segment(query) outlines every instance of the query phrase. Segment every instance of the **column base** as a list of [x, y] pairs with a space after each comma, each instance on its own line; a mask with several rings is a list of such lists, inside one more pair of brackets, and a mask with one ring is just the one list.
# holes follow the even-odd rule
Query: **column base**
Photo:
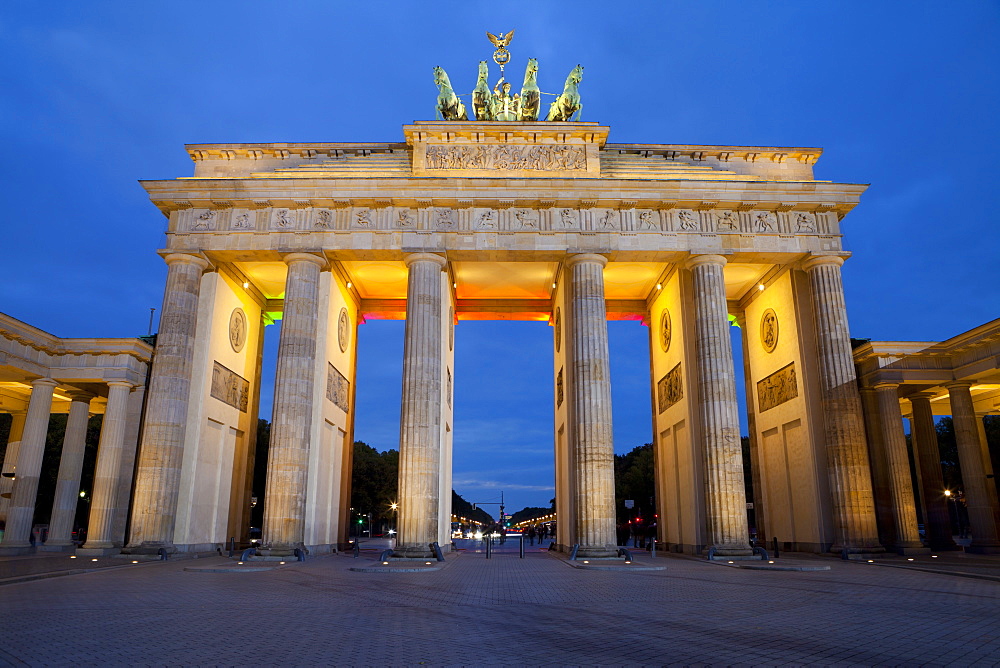
[[720, 545], [709, 547], [709, 551], [713, 553], [715, 558], [759, 558], [758, 555], [755, 555], [752, 547], [740, 545]]
[[27, 543], [22, 545], [6, 545], [0, 544], [0, 556], [21, 556], [35, 554], [36, 552], [36, 548]]
[[966, 553], [977, 554], [1000, 554], [1000, 543], [978, 544], [974, 543], [964, 548]]
[[589, 559], [618, 558], [618, 550], [617, 546], [586, 546], [582, 545], [577, 549], [576, 558], [577, 560], [585, 558]]
[[122, 554], [129, 555], [160, 555], [160, 550], [164, 550], [167, 555], [177, 553], [178, 549], [172, 542], [149, 541], [145, 541], [137, 545], [128, 545], [120, 550]]
[[399, 545], [393, 550], [392, 557], [402, 559], [436, 559], [436, 555], [429, 544], [410, 544], [406, 545]]
[[834, 544], [830, 549], [831, 553], [843, 555], [845, 552], [849, 555], [857, 555], [882, 554], [886, 552], [886, 548], [877, 543], [872, 545], [862, 545], [850, 546], [838, 544]]
[[55, 542], [49, 541], [41, 545], [37, 546], [37, 552], [71, 552], [77, 548], [77, 545], [71, 541], [59, 541]]
[[257, 548], [257, 555], [262, 557], [271, 558], [277, 558], [283, 560], [296, 559], [295, 550], [302, 550], [304, 554], [309, 554], [309, 550], [303, 545], [273, 545], [267, 549], [261, 548]]
[[931, 553], [931, 549], [928, 547], [918, 546], [920, 547], [901, 546], [894, 549], [897, 554], [904, 556], [927, 555]]
[[106, 547], [88, 547], [84, 546], [76, 549], [75, 554], [79, 556], [97, 557], [102, 556], [108, 556], [120, 554], [122, 550], [121, 547], [116, 547], [112, 546]]

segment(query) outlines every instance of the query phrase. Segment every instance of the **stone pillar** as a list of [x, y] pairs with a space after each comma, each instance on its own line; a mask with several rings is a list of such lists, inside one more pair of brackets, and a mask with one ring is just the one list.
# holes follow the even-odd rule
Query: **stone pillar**
[[149, 393], [133, 503], [132, 528], [128, 552], [156, 554], [159, 549], [174, 552], [173, 540], [188, 409], [201, 280], [202, 275], [209, 265], [203, 258], [186, 254], [171, 254], [166, 256], [168, 272], [149, 387]]
[[576, 539], [579, 544], [578, 557], [598, 557], [617, 556], [615, 525], [614, 453], [608, 339], [603, 270], [607, 263], [605, 256], [591, 254], [569, 256], [566, 262], [570, 283], [570, 323], [567, 342], [571, 348], [573, 371], [568, 393], [573, 409], [571, 414], [574, 425], [570, 432], [575, 441], [568, 444], [575, 451], [572, 456], [576, 518]]
[[93, 395], [86, 392], [70, 392], [71, 401], [60, 459], [57, 484], [54, 497], [47, 542], [39, 549], [47, 551], [58, 551], [73, 546], [72, 533], [79, 498], [80, 484], [85, 452], [85, 442], [89, 416], [89, 405]]
[[844, 260], [836, 256], [819, 256], [809, 260], [803, 265], [809, 276], [817, 349], [817, 363], [820, 370], [821, 402], [824, 417], [829, 481], [837, 537], [831, 551], [838, 552], [846, 549], [850, 553], [880, 552], [884, 550], [878, 541], [870, 471], [866, 449], [864, 426], [853, 361], [840, 268]]
[[933, 549], [957, 549], [953, 539], [951, 523], [945, 495], [940, 453], [930, 400], [933, 394], [929, 393], [919, 393], [910, 396], [913, 415], [911, 426], [911, 440], [919, 466], [924, 504], [925, 530], [929, 546]]
[[998, 492], [995, 478], [993, 465], [989, 449], [989, 445], [985, 429], [984, 418], [988, 413], [986, 414], [976, 414], [976, 422], [981, 446], [984, 474], [987, 480], [986, 488], [988, 496], [993, 513], [998, 532], [1000, 535], [1000, 499], [998, 499]]
[[686, 265], [693, 277], [695, 328], [695, 342], [700, 430], [705, 459], [706, 495], [706, 508], [708, 531], [707, 541], [718, 556], [747, 556], [752, 554], [747, 526], [746, 503], [735, 379], [735, 372], [730, 339], [727, 304], [723, 271], [727, 259], [718, 255], [698, 255], [691, 258]]
[[[12, 419], [2, 467], [0, 471], [5, 474], [14, 474], [16, 469], [18, 454], [20, 447], [26, 415], [25, 410], [11, 413]], [[13, 476], [3, 475], [0, 479], [0, 514], [0, 521], [6, 522], [13, 484]]]
[[285, 556], [304, 544], [305, 512], [317, 347], [316, 342], [319, 308], [319, 287], [321, 270], [327, 263], [322, 257], [305, 253], [293, 253], [283, 257], [288, 267], [276, 374], [264, 509], [263, 538], [273, 556]]
[[122, 544], [112, 536], [117, 506], [119, 480], [126, 427], [128, 400], [133, 384], [123, 381], [108, 382], [109, 394], [101, 430], [86, 543], [76, 553], [81, 555], [96, 556], [118, 551]]
[[393, 554], [406, 558], [426, 558], [434, 555], [429, 545], [438, 540], [439, 486], [441, 455], [442, 349], [442, 311], [444, 298], [440, 273], [448, 261], [439, 255], [418, 252], [405, 258], [408, 271], [407, 304], [402, 385], [398, 503], [398, 542]]
[[950, 394], [951, 408], [964, 490], [972, 533], [972, 543], [968, 550], [973, 552], [1000, 553], [1000, 542], [987, 484], [994, 484], [985, 475], [979, 433], [970, 390], [971, 382], [956, 382], [945, 385]]
[[898, 383], [881, 382], [874, 385], [878, 398], [883, 445], [891, 495], [895, 532], [893, 547], [901, 554], [913, 554], [927, 552], [920, 540], [917, 524], [916, 507], [913, 495], [913, 488], [898, 396]]
[[3, 541], [0, 545], [0, 556], [14, 555], [31, 553], [30, 539], [38, 485], [52, 405], [53, 391], [57, 384], [53, 379], [41, 378], [32, 382], [32, 390], [16, 466], [16, 470]]
[[873, 387], [861, 387], [860, 392], [868, 446], [869, 462], [871, 473], [879, 542], [887, 546], [895, 541], [896, 532], [891, 485], [885, 453], [878, 395]]
[[141, 425], [142, 411], [145, 393], [145, 386], [139, 385], [131, 393], [129, 397], [125, 436], [118, 481], [117, 502], [112, 536], [116, 544], [124, 544], [125, 538], [125, 532], [129, 509], [131, 505], [131, 495], [134, 477], [138, 441]]

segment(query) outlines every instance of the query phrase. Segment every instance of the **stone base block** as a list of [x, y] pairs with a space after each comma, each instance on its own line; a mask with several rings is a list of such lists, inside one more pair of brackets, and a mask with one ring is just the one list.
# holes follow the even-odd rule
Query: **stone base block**
[[85, 547], [80, 547], [75, 550], [75, 554], [78, 556], [95, 557], [116, 555], [121, 553], [121, 547], [93, 547], [89, 548]]
[[0, 544], [0, 556], [21, 556], [35, 554], [37, 549], [29, 544], [25, 545], [4, 545]]
[[988, 544], [982, 545], [973, 544], [965, 547], [965, 552], [973, 554], [1000, 554], [1000, 543]]
[[931, 551], [930, 547], [902, 547], [895, 549], [896, 553], [902, 556], [929, 555]]
[[37, 546], [37, 552], [43, 552], [57, 553], [64, 552], [73, 552], [77, 547], [76, 543], [69, 542], [64, 544], [47, 543]]

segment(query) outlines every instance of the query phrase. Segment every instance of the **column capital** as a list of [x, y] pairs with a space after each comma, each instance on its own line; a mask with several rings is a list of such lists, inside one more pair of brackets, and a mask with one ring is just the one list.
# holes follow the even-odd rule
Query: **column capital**
[[448, 262], [446, 258], [440, 255], [432, 253], [413, 253], [405, 255], [404, 259], [404, 264], [409, 268], [413, 263], [420, 262], [435, 262], [439, 267], [443, 268]]
[[193, 264], [199, 267], [203, 272], [209, 269], [211, 265], [207, 260], [199, 256], [185, 253], [172, 253], [164, 256], [164, 260], [169, 266], [174, 264], [183, 263]]
[[684, 263], [684, 267], [689, 270], [693, 269], [698, 266], [706, 264], [711, 264], [724, 267], [728, 262], [727, 258], [721, 255], [713, 254], [705, 254], [701, 255], [691, 255]]
[[88, 403], [96, 396], [92, 393], [84, 390], [73, 389], [65, 393], [70, 397], [71, 401], [84, 403]]
[[56, 381], [50, 378], [39, 378], [31, 382], [32, 388], [39, 387], [55, 387], [59, 384]]
[[321, 269], [325, 269], [328, 265], [326, 258], [310, 253], [295, 252], [283, 255], [282, 259], [288, 266], [294, 262], [305, 261], [313, 263], [320, 267]]
[[843, 265], [845, 258], [838, 255], [814, 255], [803, 261], [802, 266], [803, 270], [810, 271], [818, 267], [832, 265], [838, 267]]
[[109, 387], [122, 386], [127, 387], [130, 392], [135, 386], [135, 384], [131, 382], [122, 380], [112, 380], [110, 381], [106, 381], [106, 383]]
[[944, 383], [944, 387], [950, 391], [955, 390], [970, 389], [972, 385], [977, 382], [973, 380], [957, 380]]
[[608, 262], [608, 258], [602, 255], [587, 253], [583, 253], [581, 254], [577, 254], [569, 255], [566, 260], [565, 263], [566, 268], [570, 268], [576, 264], [583, 262], [590, 262], [600, 264], [602, 268], [606, 266]]
[[901, 383], [889, 381], [880, 381], [875, 383], [871, 386], [876, 390], [897, 390]]
[[911, 402], [911, 403], [915, 400], [920, 400], [929, 401], [937, 395], [932, 392], [919, 392], [910, 395], [907, 397]]

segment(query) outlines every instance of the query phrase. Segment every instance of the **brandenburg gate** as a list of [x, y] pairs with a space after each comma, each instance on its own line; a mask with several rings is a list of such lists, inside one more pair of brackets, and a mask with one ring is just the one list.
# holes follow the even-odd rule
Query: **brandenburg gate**
[[[468, 319], [546, 320], [552, 326], [554, 435], [559, 547], [579, 546], [579, 556], [615, 554], [615, 510], [607, 320], [638, 320], [648, 327], [660, 540], [672, 551], [738, 556], [750, 554], [736, 387], [745, 382], [756, 481], [774, 494], [757, 516], [765, 525], [786, 527], [798, 550], [880, 550], [861, 407], [855, 376], [841, 281], [841, 220], [857, 203], [866, 186], [815, 180], [816, 148], [608, 143], [609, 128], [594, 122], [450, 119], [406, 124], [400, 143], [205, 144], [188, 146], [194, 176], [142, 183], [168, 221], [163, 255], [168, 274], [138, 463], [128, 552], [199, 551], [245, 533], [252, 437], [258, 409], [264, 325], [281, 318], [262, 540], [272, 554], [333, 549], [346, 543], [359, 325], [371, 318], [405, 318], [397, 556], [427, 557], [433, 542], [449, 545], [456, 325]], [[743, 368], [735, 369], [728, 330], [735, 321], [743, 330]]]

